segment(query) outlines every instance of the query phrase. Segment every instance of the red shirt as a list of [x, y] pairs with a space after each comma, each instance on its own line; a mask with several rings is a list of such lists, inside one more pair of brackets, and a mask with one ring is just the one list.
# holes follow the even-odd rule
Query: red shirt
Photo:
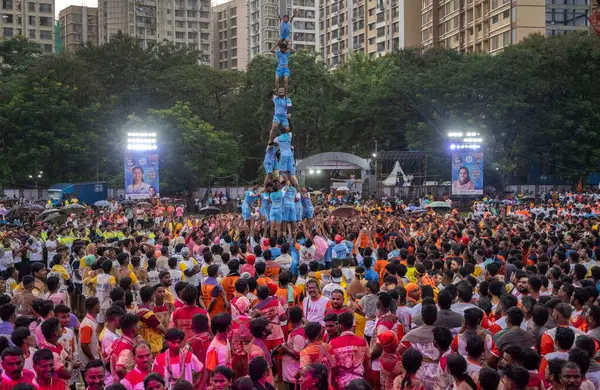
[[33, 385], [33, 382], [35, 378], [35, 374], [29, 370], [23, 369], [21, 378], [17, 380], [13, 380], [7, 376], [4, 371], [1, 376], [0, 386], [0, 390], [10, 390], [16, 385], [21, 383], [25, 383]]
[[200, 362], [204, 363], [206, 360], [206, 356], [207, 350], [212, 340], [211, 335], [207, 332], [195, 335], [188, 340], [188, 344], [190, 348], [194, 354], [198, 358]]
[[184, 332], [185, 336], [184, 342], [187, 342], [194, 334], [191, 328], [192, 320], [193, 316], [197, 314], [202, 314], [208, 316], [207, 311], [197, 306], [186, 306], [188, 305], [182, 307], [175, 310], [172, 316], [172, 320], [174, 327], [181, 329]]
[[51, 383], [49, 386], [44, 386], [39, 384], [34, 379], [34, 381], [33, 385], [39, 390], [65, 390], [69, 388], [68, 384], [64, 380], [56, 378], [52, 378]]
[[176, 298], [174, 304], [175, 309], [178, 309], [186, 305], [185, 304], [185, 303], [178, 298]]

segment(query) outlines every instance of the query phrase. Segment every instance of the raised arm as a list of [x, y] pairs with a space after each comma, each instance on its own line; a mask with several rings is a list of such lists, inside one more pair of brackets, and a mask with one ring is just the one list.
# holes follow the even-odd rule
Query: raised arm
[[292, 22], [295, 17], [298, 16], [299, 12], [299, 9], [296, 9], [293, 14], [290, 18], [290, 22]]

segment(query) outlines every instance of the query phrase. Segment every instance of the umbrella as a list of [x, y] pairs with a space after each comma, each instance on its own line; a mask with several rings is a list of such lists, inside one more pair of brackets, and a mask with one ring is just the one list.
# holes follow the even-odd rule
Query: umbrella
[[54, 213], [58, 213], [59, 211], [58, 209], [52, 208], [51, 209], [47, 209], [41, 213], [37, 216], [37, 220], [40, 221], [44, 220], [45, 218]]
[[136, 204], [138, 205], [136, 206], [140, 206], [144, 208], [148, 209], [153, 207], [151, 203], [145, 202], [140, 202]]
[[427, 212], [426, 211], [426, 210], [422, 208], [416, 208], [414, 209], [413, 209], [411, 213], [414, 214], [418, 214]]
[[499, 200], [492, 200], [488, 203], [493, 204], [503, 204], [503, 201]]
[[441, 201], [437, 201], [435, 202], [431, 202], [433, 203], [429, 204], [429, 207], [433, 209], [439, 208], [440, 209], [449, 209], [452, 207], [446, 202]]
[[111, 205], [111, 203], [105, 200], [101, 200], [94, 203], [94, 206], [99, 207], [110, 207]]
[[221, 211], [218, 207], [212, 206], [206, 206], [208, 207], [204, 207], [199, 210], [199, 214], [204, 215], [212, 215], [221, 213]]
[[46, 209], [42, 206], [37, 204], [29, 204], [24, 207], [24, 208], [26, 211], [33, 212], [41, 212], [45, 210]]
[[350, 206], [344, 205], [336, 208], [331, 214], [337, 217], [350, 217], [358, 214], [361, 212]]
[[162, 202], [172, 202], [172, 199], [168, 197], [164, 197], [159, 200]]
[[312, 194], [315, 195], [322, 195], [322, 192], [317, 190], [318, 191], [313, 191]]
[[335, 190], [338, 191], [344, 192], [348, 192], [351, 190], [347, 187], [343, 186], [339, 187]]
[[120, 202], [123, 205], [132, 205], [136, 203], [132, 200], [127, 199], [129, 200], [124, 200]]
[[55, 214], [48, 215], [44, 220], [43, 222], [48, 223], [59, 222], [63, 222], [67, 220], [67, 218], [66, 214], [59, 213], [55, 213]]
[[87, 208], [79, 204], [70, 204], [66, 206], [65, 206], [59, 210], [60, 213], [67, 214], [82, 214], [86, 209]]

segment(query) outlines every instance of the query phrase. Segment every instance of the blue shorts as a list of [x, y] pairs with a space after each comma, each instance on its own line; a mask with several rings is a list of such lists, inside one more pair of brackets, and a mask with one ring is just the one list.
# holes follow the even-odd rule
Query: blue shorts
[[273, 174], [274, 170], [274, 164], [270, 163], [264, 163], [263, 166], [264, 164], [265, 173], [268, 174]]
[[276, 77], [281, 78], [286, 77], [290, 77], [290, 72], [289, 68], [279, 68], [279, 66], [276, 70]]
[[246, 203], [242, 204], [242, 208], [241, 210], [244, 221], [248, 221], [250, 220], [251, 210], [250, 208]]
[[290, 36], [290, 34], [288, 33], [281, 33], [280, 31], [280, 35], [279, 39], [282, 40], [288, 40]]
[[279, 164], [280, 168], [280, 172], [290, 172], [291, 174], [295, 174], [295, 170], [294, 157], [292, 156], [281, 156], [280, 159]]
[[281, 125], [285, 127], [289, 127], [289, 122], [287, 118], [287, 116], [279, 115], [274, 115], [273, 118], [273, 123], [276, 123]]
[[295, 207], [296, 217], [296, 221], [298, 222], [302, 221], [303, 210], [301, 205]]
[[260, 208], [260, 213], [262, 217], [266, 218], [266, 221], [269, 222], [270, 218], [270, 210], [265, 208]]
[[306, 207], [303, 211], [303, 219], [311, 219], [313, 218], [314, 210], [315, 209], [311, 208], [306, 209]]
[[285, 205], [284, 203], [282, 210], [283, 210], [282, 215], [282, 220], [285, 222], [296, 222], [296, 213], [295, 206], [293, 205]]
[[278, 223], [282, 221], [282, 209], [280, 208], [271, 208], [270, 213], [269, 220], [273, 222]]

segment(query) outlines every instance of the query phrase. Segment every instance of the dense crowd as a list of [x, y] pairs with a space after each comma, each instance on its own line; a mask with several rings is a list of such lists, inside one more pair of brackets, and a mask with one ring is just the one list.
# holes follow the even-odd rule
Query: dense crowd
[[503, 205], [501, 213], [489, 211], [498, 207], [488, 199], [476, 202], [469, 216], [459, 213], [409, 212], [406, 205], [371, 201], [360, 205], [352, 215], [337, 217], [326, 208], [309, 214], [289, 228], [264, 234], [261, 218], [247, 220], [240, 214], [219, 214], [202, 218], [173, 214], [160, 220], [145, 221], [125, 216], [128, 205], [93, 213], [72, 214], [65, 223], [46, 223], [30, 220], [1, 226], [0, 342], [2, 373], [0, 388], [76, 389], [84, 383], [90, 390], [147, 389], [269, 389], [278, 388], [323, 389], [593, 389], [600, 389], [600, 307], [597, 303], [600, 285], [598, 200], [596, 194], [572, 194]]

